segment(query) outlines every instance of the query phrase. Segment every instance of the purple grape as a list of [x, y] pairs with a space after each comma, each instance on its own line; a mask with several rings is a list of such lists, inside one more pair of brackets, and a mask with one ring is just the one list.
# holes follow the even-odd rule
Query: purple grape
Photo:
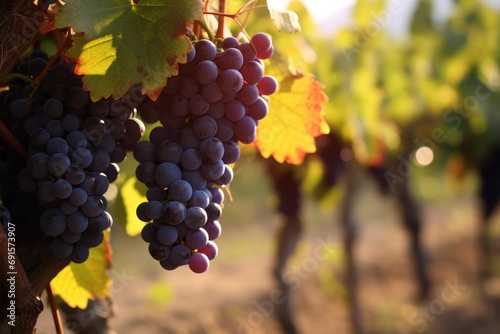
[[180, 244], [175, 246], [170, 250], [170, 254], [169, 258], [173, 264], [179, 266], [188, 264], [191, 256], [191, 251], [187, 246]]
[[191, 229], [186, 235], [186, 245], [192, 249], [198, 249], [202, 248], [206, 246], [209, 240], [209, 237], [207, 232], [203, 229]]
[[198, 253], [202, 253], [206, 255], [210, 261], [211, 260], [212, 260], [217, 256], [218, 252], [218, 248], [216, 244], [213, 241], [209, 240], [206, 246], [200, 249], [198, 249]]
[[187, 202], [191, 198], [193, 190], [191, 186], [187, 181], [180, 179], [175, 181], [169, 186], [168, 191], [171, 200], [177, 201], [180, 202]]
[[259, 82], [257, 86], [258, 86], [259, 93], [262, 95], [271, 95], [276, 92], [276, 91], [278, 87], [278, 83], [276, 79], [274, 77], [270, 76], [264, 76]]
[[202, 227], [206, 224], [208, 217], [207, 213], [206, 213], [205, 209], [195, 206], [191, 206], [193, 207], [189, 207], [186, 211], [185, 221], [184, 221], [186, 226], [191, 229], [198, 229]]
[[211, 220], [207, 222], [203, 227], [207, 232], [209, 236], [209, 240], [214, 240], [218, 238], [221, 234], [221, 226], [218, 220]]
[[197, 80], [200, 84], [206, 85], [213, 82], [217, 79], [219, 70], [216, 64], [210, 60], [203, 60], [196, 65], [194, 69], [194, 75]]
[[236, 94], [243, 86], [244, 82], [242, 74], [238, 70], [230, 69], [225, 71], [219, 76], [218, 80], [220, 87], [224, 93], [231, 94]]
[[207, 256], [203, 253], [194, 253], [190, 258], [188, 264], [189, 262], [189, 268], [195, 273], [202, 273], [207, 271], [209, 267], [209, 260]]
[[231, 69], [239, 70], [242, 67], [243, 63], [243, 56], [241, 52], [241, 51], [236, 48], [228, 48], [223, 51], [220, 55], [219, 60], [219, 65], [222, 70], [226, 70]]
[[166, 246], [170, 246], [171, 245], [177, 241], [178, 235], [177, 229], [173, 226], [169, 225], [165, 225], [165, 226], [160, 227], [157, 232], [157, 240], [162, 244]]

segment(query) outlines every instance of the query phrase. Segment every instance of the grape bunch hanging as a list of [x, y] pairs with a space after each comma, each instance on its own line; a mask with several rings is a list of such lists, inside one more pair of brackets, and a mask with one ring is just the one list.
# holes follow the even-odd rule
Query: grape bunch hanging
[[234, 37], [225, 38], [218, 49], [212, 41], [205, 39], [196, 41], [187, 56], [187, 63], [179, 65], [179, 75], [169, 78], [167, 84], [156, 101], [144, 100], [138, 108], [139, 115], [147, 123], [158, 123], [162, 124], [152, 130], [148, 141], [139, 141], [132, 154], [139, 163], [135, 176], [148, 187], [147, 201], [137, 206], [137, 215], [142, 221], [147, 222], [141, 233], [143, 239], [148, 243], [151, 256], [158, 261], [163, 268], [170, 270], [187, 264], [194, 273], [203, 273], [209, 268], [209, 261], [216, 257], [218, 250], [214, 241], [221, 233], [220, 219], [224, 197], [222, 189], [233, 180], [232, 166], [241, 157], [238, 143], [249, 144], [255, 140], [257, 123], [268, 113], [268, 97], [277, 90], [277, 82], [273, 77], [264, 75], [263, 59], [269, 58], [273, 52], [271, 40], [267, 34], [258, 33], [248, 42], [241, 43]]
[[[3, 122], [10, 125], [12, 134], [23, 148], [15, 150], [6, 145], [2, 147], [2, 160], [7, 162], [0, 172], [1, 200], [21, 237], [34, 242], [43, 241], [54, 257], [80, 263], [87, 260], [90, 248], [100, 245], [104, 238], [103, 232], [112, 226], [113, 220], [107, 209], [106, 191], [119, 175], [119, 165], [126, 157], [127, 151], [132, 151], [137, 162], [136, 177], [147, 186], [147, 202], [138, 204], [136, 216], [147, 223], [140, 236], [149, 244], [149, 253], [168, 271], [187, 264], [195, 274], [208, 270], [210, 260], [216, 257], [218, 250], [214, 241], [221, 233], [220, 219], [224, 198], [223, 190], [233, 179], [232, 165], [240, 158], [239, 142], [247, 145], [255, 140], [257, 123], [268, 113], [269, 96], [277, 90], [277, 80], [264, 74], [263, 60], [271, 57], [273, 50], [270, 37], [259, 32], [248, 42], [240, 42], [232, 36], [219, 42], [219, 48], [210, 40], [202, 39], [194, 42], [185, 64], [179, 64], [179, 75], [171, 77], [156, 102], [143, 96], [139, 86], [134, 87], [124, 96], [116, 100], [109, 98], [93, 102], [82, 86], [82, 77], [73, 74], [73, 65], [51, 58], [42, 50], [35, 50], [28, 60], [16, 66], [14, 73], [25, 77], [11, 80], [9, 89], [0, 93], [0, 115]], [[158, 125], [150, 133], [149, 141], [141, 140], [146, 128], [143, 122]]]
[[[99, 246], [104, 238], [103, 232], [111, 226], [113, 221], [111, 215], [106, 211], [107, 201], [104, 196], [111, 182], [115, 181], [119, 172], [118, 164], [125, 159], [127, 150], [131, 150], [141, 138], [146, 128], [136, 116], [136, 107], [143, 98], [139, 86], [131, 89], [130, 94], [117, 100], [110, 99], [94, 102], [90, 100], [89, 95], [82, 87], [82, 78], [73, 74], [72, 66], [63, 62], [56, 62], [51, 68], [49, 56], [40, 49], [32, 53], [29, 60], [22, 63], [15, 69], [16, 74], [35, 79], [33, 84], [28, 84], [22, 79], [14, 79], [8, 89], [0, 94], [2, 120], [11, 125], [11, 132], [27, 153], [22, 159], [20, 152], [4, 148], [7, 163], [1, 174], [2, 191], [1, 196], [2, 203], [11, 213], [11, 219], [22, 237], [36, 242], [41, 234], [55, 257], [81, 263], [89, 257], [89, 248]], [[40, 80], [40, 73], [49, 70]]]

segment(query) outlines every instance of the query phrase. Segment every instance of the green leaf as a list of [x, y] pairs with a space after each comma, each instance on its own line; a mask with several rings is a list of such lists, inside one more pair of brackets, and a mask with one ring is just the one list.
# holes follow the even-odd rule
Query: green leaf
[[71, 307], [77, 307], [83, 309], [87, 308], [88, 300], [98, 298], [106, 298], [109, 294], [109, 289], [112, 283], [107, 271], [111, 266], [111, 250], [109, 242], [109, 231], [104, 231], [104, 241], [97, 247], [90, 249], [90, 256], [84, 263], [78, 264], [72, 262], [61, 271], [58, 274], [51, 282], [51, 286], [55, 295], [59, 296]]
[[286, 32], [287, 33], [300, 32], [301, 28], [298, 19], [298, 15], [294, 12], [290, 10], [280, 8], [276, 5], [276, 1], [267, 0], [267, 4], [269, 12], [270, 12], [270, 16], [277, 28]]
[[147, 201], [145, 194], [147, 189], [138, 190], [137, 187], [146, 187], [134, 177], [129, 177], [126, 181], [120, 188], [115, 205], [115, 212], [116, 217], [119, 222], [125, 222], [125, 227], [126, 233], [130, 236], [135, 236], [139, 234], [146, 223], [138, 219], [136, 212], [137, 206], [141, 203]]
[[83, 82], [94, 101], [111, 96], [116, 99], [125, 94], [128, 89], [136, 84], [142, 84], [144, 92], [155, 101], [161, 90], [166, 84], [167, 78], [178, 73], [178, 63], [186, 63], [186, 54], [192, 45], [185, 35], [187, 23], [194, 19], [201, 19], [203, 4], [202, 0], [87, 0], [83, 1], [67, 0], [65, 5], [61, 7], [56, 19], [57, 28], [72, 27], [75, 31], [74, 44], [69, 50], [67, 56], [76, 61], [75, 74], [84, 75]]

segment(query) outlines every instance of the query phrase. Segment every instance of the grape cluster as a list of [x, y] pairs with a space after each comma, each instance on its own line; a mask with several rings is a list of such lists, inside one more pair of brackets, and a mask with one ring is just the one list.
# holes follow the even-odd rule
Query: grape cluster
[[[89, 248], [98, 246], [104, 240], [103, 231], [112, 226], [112, 216], [106, 211], [107, 201], [104, 196], [110, 183], [117, 179], [119, 171], [118, 163], [125, 159], [127, 150], [132, 150], [140, 140], [145, 130], [144, 124], [136, 116], [136, 107], [143, 99], [138, 86], [131, 89], [130, 94], [118, 100], [107, 100], [91, 101], [88, 93], [82, 87], [82, 78], [73, 74], [73, 68], [68, 64], [60, 62], [55, 64], [39, 83], [39, 86], [27, 85], [23, 81], [16, 80], [11, 83], [9, 90], [2, 93], [1, 100], [5, 114], [12, 122], [12, 133], [27, 148], [28, 160], [18, 164], [20, 169], [7, 173], [2, 183], [9, 183], [11, 187], [2, 186], [2, 202], [10, 207], [13, 222], [20, 225], [28, 238], [44, 235], [54, 256], [80, 263], [89, 257]], [[27, 61], [18, 66], [17, 73], [36, 78], [48, 66], [49, 58], [44, 51], [35, 51]], [[13, 151], [12, 156], [19, 158]]]
[[239, 143], [250, 144], [256, 139], [256, 125], [268, 112], [268, 96], [277, 90], [277, 82], [273, 77], [264, 75], [263, 59], [269, 58], [274, 51], [269, 35], [260, 33], [253, 36], [250, 42], [240, 43], [234, 36], [223, 39], [220, 50], [209, 40], [203, 39], [196, 42], [187, 55], [187, 62], [180, 65], [178, 75], [169, 79], [167, 84], [156, 101], [146, 99], [138, 108], [139, 115], [147, 123], [162, 123], [151, 131], [149, 141], [140, 141], [133, 152], [135, 158], [139, 163], [136, 172], [137, 179], [147, 185], [147, 201], [137, 206], [137, 217], [147, 223], [140, 234], [149, 245], [149, 252], [154, 259], [158, 260], [163, 268], [171, 270], [187, 264], [194, 273], [202, 273], [208, 269], [209, 263], [217, 254], [217, 245], [213, 242], [221, 233], [220, 219], [224, 197], [222, 189], [233, 180], [233, 171], [230, 165], [236, 162], [240, 155]]

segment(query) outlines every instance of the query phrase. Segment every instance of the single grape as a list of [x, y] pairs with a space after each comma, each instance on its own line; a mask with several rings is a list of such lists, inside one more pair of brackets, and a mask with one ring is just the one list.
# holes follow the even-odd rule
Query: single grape
[[239, 70], [242, 67], [243, 63], [243, 56], [241, 52], [241, 51], [236, 48], [227, 48], [220, 54], [219, 61], [219, 65], [222, 70], [233, 69]]
[[203, 140], [214, 136], [217, 132], [217, 122], [211, 116], [203, 115], [198, 117], [194, 118], [192, 125], [192, 129], [194, 134], [201, 140]]
[[43, 149], [49, 141], [51, 137], [49, 133], [46, 129], [42, 128], [39, 128], [35, 129], [31, 132], [29, 140], [32, 147], [37, 148]]
[[53, 192], [55, 197], [59, 199], [64, 199], [68, 198], [72, 194], [73, 188], [72, 186], [67, 180], [63, 179], [57, 179], [53, 184]]
[[198, 253], [202, 253], [206, 255], [210, 261], [211, 260], [212, 260], [217, 256], [218, 252], [218, 248], [216, 244], [212, 241], [210, 240], [204, 248], [198, 249]]
[[187, 211], [183, 203], [173, 200], [167, 202], [164, 206], [162, 210], [162, 217], [166, 223], [172, 225], [176, 225], [180, 224], [185, 220]]
[[258, 87], [259, 93], [262, 95], [271, 95], [276, 92], [276, 91], [278, 87], [278, 83], [276, 79], [274, 77], [270, 76], [264, 76], [259, 82], [257, 85]]
[[82, 212], [89, 217], [95, 217], [99, 215], [103, 210], [103, 206], [104, 204], [102, 200], [102, 199], [97, 196], [93, 195], [89, 196], [87, 200], [81, 207]]
[[242, 142], [247, 144], [252, 142], [255, 138], [256, 134], [256, 124], [254, 120], [250, 117], [245, 115], [242, 119], [234, 123], [234, 128], [235, 134], [239, 139]]
[[256, 102], [248, 106], [248, 116], [257, 121], [262, 119], [267, 115], [269, 108], [268, 103], [261, 97], [259, 97]]
[[174, 246], [170, 251], [170, 255], [169, 257], [173, 264], [179, 266], [188, 264], [191, 256], [191, 251], [187, 246], [181, 244]]
[[237, 142], [230, 140], [232, 141], [225, 141], [224, 144], [224, 154], [222, 157], [222, 161], [226, 164], [231, 164], [236, 162], [240, 158], [241, 152], [240, 147], [239, 147]]
[[89, 249], [87, 246], [80, 244], [75, 244], [73, 247], [73, 251], [70, 258], [72, 262], [77, 263], [82, 263], [86, 261], [89, 257], [90, 254]]
[[214, 240], [218, 238], [221, 234], [221, 226], [218, 220], [211, 220], [207, 222], [203, 227], [207, 232], [209, 236], [209, 240]]
[[160, 218], [162, 214], [163, 205], [161, 202], [157, 201], [150, 201], [146, 204], [145, 209], [145, 213], [147, 217], [151, 220], [156, 220]]
[[197, 42], [194, 46], [196, 50], [196, 54], [194, 58], [194, 62], [196, 63], [200, 62], [204, 60], [214, 60], [216, 55], [216, 47], [214, 43], [209, 40], [205, 39], [202, 39]]
[[165, 226], [160, 227], [157, 232], [157, 240], [162, 244], [166, 246], [170, 246], [171, 245], [175, 242], [177, 241], [178, 235], [177, 229], [173, 226], [169, 225], [165, 225]]
[[220, 87], [224, 93], [231, 94], [236, 94], [243, 86], [244, 82], [242, 74], [238, 70], [232, 69], [228, 69], [219, 76], [218, 80]]
[[236, 95], [237, 99], [246, 106], [254, 104], [258, 99], [259, 97], [259, 90], [255, 85], [249, 84], [245, 84]]
[[202, 273], [207, 271], [209, 267], [209, 260], [207, 256], [203, 253], [194, 253], [190, 258], [188, 264], [189, 262], [189, 268], [195, 273]]
[[182, 178], [181, 170], [176, 164], [168, 162], [160, 163], [156, 168], [154, 172], [154, 178], [158, 185], [162, 187], [168, 187], [174, 182]]
[[236, 48], [239, 46], [239, 42], [235, 37], [231, 36], [229, 36], [224, 39], [222, 43], [222, 47], [225, 51], [226, 50], [230, 48]]
[[51, 242], [50, 247], [51, 253], [56, 257], [60, 259], [67, 259], [72, 254], [74, 245], [65, 241], [64, 241], [62, 237], [57, 237]]
[[60, 117], [64, 112], [64, 107], [63, 103], [59, 100], [54, 98], [49, 98], [51, 99], [46, 100], [43, 106], [44, 113], [47, 117], [55, 119], [56, 118]]
[[203, 190], [195, 190], [192, 195], [189, 201], [190, 206], [196, 206], [202, 208], [206, 208], [210, 202], [210, 198], [208, 194]]
[[204, 98], [202, 94], [198, 93], [193, 96], [189, 99], [189, 111], [194, 115], [201, 115], [205, 114], [208, 110], [210, 105]]
[[186, 226], [191, 229], [198, 229], [202, 227], [206, 224], [208, 217], [207, 213], [206, 213], [205, 209], [202, 208], [197, 206], [191, 206], [186, 210], [185, 221], [184, 221]]
[[67, 228], [73, 232], [76, 233], [80, 233], [84, 232], [87, 228], [89, 223], [88, 221], [88, 217], [81, 211], [76, 211], [76, 212], [72, 214], [67, 217]]
[[218, 139], [222, 142], [225, 142], [230, 140], [234, 135], [233, 122], [228, 119], [224, 117], [217, 120], [217, 132], [215, 136]]
[[266, 52], [271, 48], [272, 44], [271, 38], [267, 34], [263, 33], [257, 33], [251, 37], [251, 42], [255, 48], [258, 57], [260, 58], [259, 55]]
[[157, 241], [155, 241], [149, 244], [149, 252], [152, 257], [156, 260], [161, 261], [163, 261], [169, 258], [171, 251], [170, 247], [166, 246], [162, 244]]
[[223, 92], [218, 82], [216, 81], [215, 81], [203, 86], [201, 91], [201, 95], [205, 101], [209, 103], [209, 108], [207, 112], [209, 112], [212, 105], [214, 103], [218, 102], [223, 96]]
[[180, 163], [183, 168], [187, 170], [192, 170], [190, 171], [196, 170], [201, 167], [202, 162], [202, 158], [198, 150], [190, 148], [182, 152], [181, 159]]
[[197, 249], [202, 248], [206, 246], [209, 240], [208, 232], [203, 229], [192, 229], [186, 233], [186, 245], [191, 248], [193, 249]]
[[174, 181], [168, 188], [168, 193], [170, 197], [170, 199], [175, 201], [182, 202], [187, 202], [191, 198], [193, 190], [191, 186], [187, 181], [181, 179]]
[[200, 169], [200, 170], [202, 174], [206, 179], [211, 181], [215, 181], [224, 175], [224, 164], [222, 160], [217, 160], [214, 164], [208, 163], [203, 163]]
[[246, 109], [243, 103], [237, 100], [233, 100], [225, 105], [224, 113], [226, 118], [232, 122], [236, 122], [244, 117], [246, 113]]
[[217, 79], [219, 70], [216, 64], [210, 60], [203, 60], [196, 64], [194, 71], [194, 75], [200, 84], [206, 85], [213, 82]]
[[212, 220], [214, 221], [219, 219], [222, 213], [222, 209], [220, 205], [212, 201], [207, 207], [205, 210], [209, 221]]
[[215, 163], [223, 158], [224, 152], [224, 146], [222, 142], [218, 139], [213, 137], [203, 140], [200, 144], [199, 151], [203, 161], [207, 163]]
[[257, 62], [253, 60], [247, 62], [243, 64], [239, 70], [242, 75], [244, 80], [249, 84], [257, 84], [262, 78], [264, 74], [264, 70], [261, 65]]
[[60, 210], [55, 208], [49, 208], [43, 212], [40, 218], [40, 227], [43, 233], [49, 236], [57, 236], [62, 234], [66, 228], [67, 216], [60, 212]]
[[67, 142], [64, 138], [58, 137], [56, 137], [49, 140], [46, 145], [46, 150], [47, 154], [51, 155], [51, 156], [57, 153], [61, 153], [67, 155], [69, 151], [69, 146]]

